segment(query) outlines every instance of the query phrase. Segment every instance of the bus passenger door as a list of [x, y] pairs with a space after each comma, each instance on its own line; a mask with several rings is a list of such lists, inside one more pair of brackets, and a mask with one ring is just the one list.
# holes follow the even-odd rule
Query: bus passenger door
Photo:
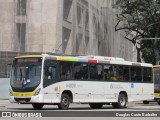
[[56, 99], [56, 94], [54, 84], [56, 82], [57, 78], [57, 63], [55, 61], [51, 60], [46, 60], [44, 64], [44, 70], [43, 74], [44, 72], [43, 76], [44, 74], [43, 79], [43, 89], [44, 87], [43, 91], [44, 97], [43, 95], [44, 99], [44, 102], [53, 102], [53, 100], [56, 101], [53, 99]]

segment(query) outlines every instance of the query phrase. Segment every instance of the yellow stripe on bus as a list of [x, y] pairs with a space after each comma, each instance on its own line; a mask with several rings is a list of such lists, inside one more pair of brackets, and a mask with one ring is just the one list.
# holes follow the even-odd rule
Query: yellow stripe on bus
[[73, 61], [77, 62], [78, 60], [78, 58], [70, 57], [58, 57], [58, 60], [65, 61]]
[[142, 86], [142, 93], [144, 93], [144, 88]]
[[17, 92], [11, 91], [13, 95], [13, 96], [18, 97], [30, 97], [34, 95], [36, 91], [35, 89], [33, 92]]
[[61, 86], [59, 84], [58, 88], [58, 92], [61, 92]]

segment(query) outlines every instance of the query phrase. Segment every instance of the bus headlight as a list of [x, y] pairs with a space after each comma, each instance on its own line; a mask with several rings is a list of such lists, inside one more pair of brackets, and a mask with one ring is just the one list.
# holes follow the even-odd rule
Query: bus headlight
[[39, 94], [41, 89], [40, 87], [39, 90], [38, 88], [34, 95], [35, 96]]

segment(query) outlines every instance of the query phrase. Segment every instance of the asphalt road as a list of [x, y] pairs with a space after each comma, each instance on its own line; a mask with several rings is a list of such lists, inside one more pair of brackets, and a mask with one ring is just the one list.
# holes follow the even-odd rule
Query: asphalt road
[[[123, 110], [128, 111], [138, 111], [136, 110], [144, 111], [149, 110], [160, 111], [160, 105], [159, 105], [156, 103], [144, 104], [140, 101], [138, 102], [132, 102], [127, 104], [127, 108], [123, 109], [113, 109], [112, 105], [104, 105], [102, 109], [91, 109], [88, 104], [76, 104], [74, 103], [70, 105], [69, 110], [65, 110], [68, 111], [125, 111]], [[32, 106], [33, 105], [27, 104], [23, 104], [11, 103], [7, 100], [0, 100], [0, 111], [29, 111], [34, 110]], [[45, 105], [42, 110], [43, 111], [61, 111], [63, 110], [59, 110], [57, 106], [55, 105]]]
[[[119, 120], [119, 117], [127, 117], [127, 115], [131, 115], [125, 120], [127, 120], [131, 118], [136, 120], [139, 118], [146, 120], [149, 119], [147, 120], [153, 119], [151, 120], [157, 119], [156, 114], [159, 116], [160, 114], [160, 105], [159, 105], [156, 103], [152, 103], [145, 105], [141, 103], [143, 102], [135, 102], [129, 103], [125, 109], [113, 109], [111, 105], [104, 105], [102, 109], [91, 109], [88, 104], [71, 104], [69, 109], [67, 110], [59, 110], [57, 106], [55, 105], [45, 105], [43, 109], [39, 111], [33, 109], [32, 106], [32, 105], [27, 104], [23, 104], [11, 103], [7, 100], [0, 100], [0, 111], [2, 115], [2, 112], [11, 112], [14, 118], [6, 117], [4, 118], [0, 117], [0, 119], [14, 120], [20, 119], [20, 117], [28, 117], [28, 115], [32, 117], [37, 115], [37, 117], [41, 117], [42, 115], [42, 118], [38, 118], [39, 119], [45, 120], [47, 116], [47, 119], [52, 119], [54, 116], [54, 120], [59, 119], [57, 120], [65, 119], [63, 118], [70, 120], [81, 120], [85, 118], [87, 118], [87, 120], [106, 120], [106, 116], [107, 118], [107, 120], [114, 119]], [[146, 116], [144, 118], [143, 114], [146, 115], [148, 115], [149, 112], [150, 116]], [[30, 118], [30, 120], [32, 120], [37, 119], [37, 118]], [[37, 113], [35, 115], [31, 114], [33, 113]], [[18, 115], [18, 119], [17, 117]]]

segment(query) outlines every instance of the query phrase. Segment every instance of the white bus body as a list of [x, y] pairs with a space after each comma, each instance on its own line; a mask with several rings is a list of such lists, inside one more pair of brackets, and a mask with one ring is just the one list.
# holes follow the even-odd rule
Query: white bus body
[[[13, 65], [10, 90], [10, 101], [13, 102], [32, 104], [35, 109], [40, 109], [46, 104], [53, 104], [57, 105], [61, 109], [68, 109], [70, 103], [74, 102], [75, 103], [89, 103], [92, 108], [101, 108], [105, 104], [112, 104], [114, 108], [122, 108], [126, 107], [127, 102], [144, 100], [153, 99], [154, 97], [154, 86], [152, 73], [148, 77], [143, 73], [142, 78], [136, 78], [143, 81], [132, 81], [132, 75], [131, 67], [138, 67], [142, 73], [144, 68], [149, 69], [146, 71], [152, 72], [152, 64], [136, 63], [126, 61], [122, 59], [105, 58], [104, 61], [102, 55], [99, 59], [97, 56], [94, 58], [84, 57], [86, 56], [78, 57], [61, 56], [43, 55], [39, 55], [37, 56], [24, 56], [15, 58]], [[104, 69], [110, 70], [108, 66], [112, 67], [113, 64], [116, 70], [121, 68], [125, 74], [125, 66], [128, 70], [129, 77], [127, 82], [123, 76], [123, 81], [117, 80], [109, 80], [104, 80]], [[75, 79], [74, 74], [78, 67], [73, 65], [79, 63], [81, 67], [87, 65], [88, 76], [85, 80], [84, 78], [79, 79]], [[63, 66], [59, 66], [60, 62], [64, 62], [69, 63], [74, 70], [70, 70], [72, 71], [71, 79], [67, 79], [67, 73], [64, 80], [58, 80], [63, 77], [60, 73], [63, 73]], [[45, 65], [47, 64], [53, 68], [54, 74], [56, 80], [46, 81], [44, 76], [45, 72]], [[31, 78], [21, 77], [15, 77], [15, 73], [18, 76], [22, 71], [26, 71], [30, 69], [34, 69], [29, 73], [31, 77], [33, 73], [34, 74], [39, 74], [34, 72], [40, 71], [40, 77], [35, 76]], [[92, 63], [93, 66], [100, 65], [96, 67], [97, 71], [97, 77], [100, 73], [102, 75], [102, 79], [90, 79], [92, 74], [90, 71]], [[36, 64], [38, 63], [35, 61], [40, 61], [38, 67], [34, 66], [30, 66], [35, 63]], [[144, 82], [145, 76], [149, 81]], [[28, 66], [24, 66], [23, 63], [28, 64]], [[66, 66], [66, 69], [69, 69], [69, 66]], [[34, 58], [38, 58], [38, 60], [34, 60]], [[45, 63], [48, 59], [49, 63]], [[27, 72], [23, 75], [27, 76]], [[19, 74], [18, 71], [18, 64], [19, 66]], [[22, 60], [26, 58], [28, 60]], [[33, 64], [29, 64], [30, 61]], [[38, 80], [38, 83], [35, 82]], [[48, 80], [51, 78], [47, 78]]]

